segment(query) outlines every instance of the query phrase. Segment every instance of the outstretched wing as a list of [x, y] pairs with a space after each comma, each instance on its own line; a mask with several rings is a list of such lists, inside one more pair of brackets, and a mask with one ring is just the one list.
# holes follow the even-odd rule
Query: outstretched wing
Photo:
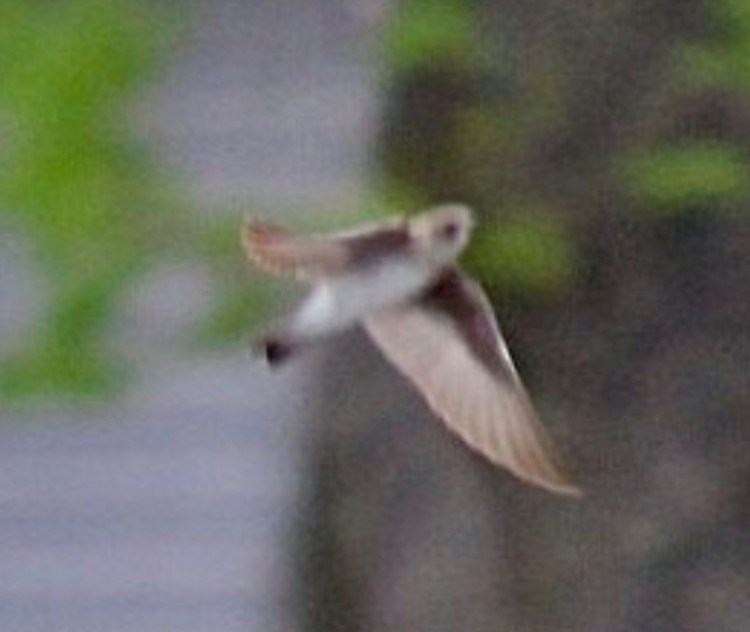
[[242, 234], [242, 245], [249, 260], [260, 268], [269, 272], [280, 274], [288, 274], [303, 280], [334, 274], [346, 265], [347, 257], [347, 250], [341, 243], [322, 237], [296, 235], [285, 229], [272, 224], [252, 219], [245, 224]]
[[248, 259], [262, 269], [274, 273], [291, 275], [301, 280], [312, 280], [344, 274], [352, 270], [352, 266], [366, 266], [381, 261], [384, 257], [403, 252], [409, 247], [410, 239], [407, 227], [401, 220], [349, 233], [304, 236], [295, 234], [283, 228], [262, 221], [252, 220], [246, 223], [242, 235], [242, 243]]
[[464, 441], [495, 464], [505, 467], [519, 478], [555, 492], [573, 494], [578, 490], [566, 480], [553, 463], [549, 442], [520, 380], [498, 328], [489, 302], [478, 285], [456, 269], [451, 269], [419, 300], [368, 318], [364, 323], [368, 333], [390, 361], [415, 384], [435, 413]]

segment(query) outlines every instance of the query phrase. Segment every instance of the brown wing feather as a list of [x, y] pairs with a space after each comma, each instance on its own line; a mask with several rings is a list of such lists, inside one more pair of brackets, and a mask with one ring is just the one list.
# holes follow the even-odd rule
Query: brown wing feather
[[245, 224], [242, 234], [242, 245], [249, 260], [262, 269], [276, 274], [289, 274], [304, 280], [335, 274], [343, 269], [347, 262], [347, 249], [342, 244], [324, 237], [312, 236], [308, 237], [296, 235], [276, 225], [252, 219]]
[[[567, 481], [553, 464], [549, 440], [537, 419], [528, 397], [516, 373], [491, 313], [487, 314], [482, 304], [474, 302], [473, 309], [491, 320], [491, 326], [495, 332], [493, 348], [494, 361], [505, 366], [503, 371], [495, 371], [473, 351], [461, 323], [425, 305], [423, 301], [378, 314], [366, 320], [365, 325], [369, 334], [390, 361], [415, 384], [435, 413], [464, 441], [495, 464], [505, 467], [519, 478], [556, 492], [573, 494], [579, 491]], [[469, 300], [465, 293], [456, 300]]]

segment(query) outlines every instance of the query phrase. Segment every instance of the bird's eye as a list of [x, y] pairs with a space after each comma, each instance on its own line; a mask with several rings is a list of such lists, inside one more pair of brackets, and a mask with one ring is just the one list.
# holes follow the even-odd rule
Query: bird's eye
[[455, 222], [449, 222], [442, 225], [439, 230], [439, 237], [447, 241], [452, 241], [457, 238], [460, 232], [460, 226]]

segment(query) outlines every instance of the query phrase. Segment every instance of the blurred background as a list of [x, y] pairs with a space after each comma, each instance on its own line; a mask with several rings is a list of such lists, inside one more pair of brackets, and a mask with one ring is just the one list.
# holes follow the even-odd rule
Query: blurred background
[[[745, 632], [750, 620], [750, 485], [747, 370], [750, 363], [750, 206], [750, 0], [538, 0], [230, 0], [148, 3], [141, 0], [0, 0], [0, 628], [14, 631], [159, 630], [380, 630]], [[466, 450], [436, 423], [421, 401], [356, 330], [272, 376], [247, 351], [249, 336], [294, 296], [294, 288], [248, 271], [238, 246], [238, 227], [246, 214], [272, 218], [300, 227], [338, 226], [458, 199], [476, 207], [482, 223], [464, 263], [488, 288], [528, 388], [585, 497], [571, 502], [519, 484]]]

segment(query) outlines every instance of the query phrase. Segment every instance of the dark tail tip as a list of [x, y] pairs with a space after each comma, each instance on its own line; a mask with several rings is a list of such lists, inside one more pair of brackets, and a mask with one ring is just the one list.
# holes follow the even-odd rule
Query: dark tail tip
[[293, 351], [293, 346], [289, 343], [284, 341], [279, 338], [271, 337], [266, 337], [259, 341], [256, 347], [257, 351], [264, 356], [269, 365], [274, 368], [282, 364], [288, 360]]

